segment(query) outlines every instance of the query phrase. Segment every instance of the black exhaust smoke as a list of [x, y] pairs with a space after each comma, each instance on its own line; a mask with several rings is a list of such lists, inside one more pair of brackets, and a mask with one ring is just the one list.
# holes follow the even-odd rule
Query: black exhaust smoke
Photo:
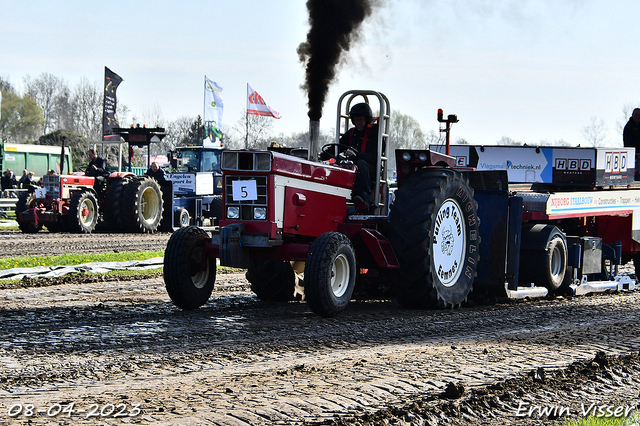
[[307, 40], [298, 46], [297, 51], [301, 62], [306, 63], [306, 73], [305, 82], [301, 87], [308, 93], [308, 115], [311, 120], [318, 121], [322, 115], [322, 110], [330, 85], [336, 74], [342, 53], [349, 50], [352, 42], [358, 39], [361, 25], [365, 18], [371, 15], [373, 6], [377, 4], [378, 0], [308, 0], [307, 5], [309, 16], [310, 29], [307, 35]]

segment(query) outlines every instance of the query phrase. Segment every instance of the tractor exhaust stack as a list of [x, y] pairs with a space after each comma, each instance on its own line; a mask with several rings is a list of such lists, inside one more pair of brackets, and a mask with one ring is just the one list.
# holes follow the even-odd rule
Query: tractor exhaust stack
[[319, 130], [320, 124], [319, 120], [309, 120], [309, 134], [310, 139], [308, 159], [311, 161], [318, 161], [319, 143]]

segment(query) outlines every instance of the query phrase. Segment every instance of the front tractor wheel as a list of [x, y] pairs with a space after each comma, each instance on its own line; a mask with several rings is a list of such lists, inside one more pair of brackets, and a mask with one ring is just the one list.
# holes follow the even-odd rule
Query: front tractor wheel
[[83, 191], [81, 192], [76, 192], [72, 197], [70, 201], [67, 223], [71, 232], [80, 233], [90, 233], [95, 229], [98, 219], [98, 204], [95, 196], [90, 191]]
[[391, 206], [390, 223], [392, 230], [390, 238], [400, 264], [400, 279], [398, 283], [398, 300], [401, 305], [411, 308], [438, 308], [457, 307], [464, 302], [471, 291], [477, 268], [479, 239], [478, 230], [477, 204], [473, 198], [474, 192], [463, 175], [450, 169], [423, 169], [410, 176], [396, 192], [395, 203]]
[[208, 256], [204, 249], [205, 242], [208, 238], [207, 232], [194, 226], [177, 229], [169, 239], [164, 256], [164, 280], [167, 291], [174, 304], [183, 309], [195, 309], [205, 304], [208, 300], [213, 290], [216, 276], [216, 260]]
[[29, 209], [32, 209], [35, 205], [36, 198], [34, 192], [22, 192], [19, 196], [15, 209], [16, 216], [19, 228], [23, 233], [35, 233], [39, 232], [42, 228], [42, 224], [36, 224], [36, 222], [21, 220], [19, 213], [21, 213]]
[[354, 250], [350, 240], [345, 235], [338, 232], [328, 232], [319, 236], [311, 245], [305, 265], [304, 275], [305, 297], [312, 311], [319, 315], [326, 317], [332, 317], [343, 311], [351, 298], [355, 286], [356, 276], [356, 262]]

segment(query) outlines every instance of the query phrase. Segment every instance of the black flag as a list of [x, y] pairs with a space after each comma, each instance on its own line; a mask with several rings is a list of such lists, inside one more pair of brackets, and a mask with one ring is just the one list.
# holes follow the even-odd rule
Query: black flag
[[119, 128], [120, 126], [117, 119], [116, 112], [116, 90], [123, 79], [105, 66], [104, 106], [103, 107], [103, 141], [116, 141], [120, 140], [120, 135], [112, 134], [111, 130], [114, 128]]
[[[60, 175], [64, 174], [64, 167], [66, 158], [65, 155], [65, 145], [66, 137], [63, 136], [61, 139], [62, 139], [61, 149], [60, 162]], [[70, 170], [69, 173], [71, 172]]]

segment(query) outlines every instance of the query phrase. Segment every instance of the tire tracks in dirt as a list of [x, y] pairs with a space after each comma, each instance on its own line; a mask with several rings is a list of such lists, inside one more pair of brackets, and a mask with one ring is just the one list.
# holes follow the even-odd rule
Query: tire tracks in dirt
[[[399, 424], [437, 419], [443, 424], [503, 423], [505, 419], [523, 424], [529, 419], [514, 418], [518, 401], [536, 401], [532, 390], [512, 395], [508, 410], [496, 402], [483, 411], [472, 404], [456, 409], [428, 402], [452, 384], [467, 389], [467, 395], [508, 380], [526, 381], [541, 368], [550, 378], [554, 371], [563, 371], [578, 362], [590, 363], [599, 351], [610, 357], [623, 357], [640, 351], [640, 334], [637, 323], [640, 292], [500, 304], [448, 311], [408, 311], [387, 300], [351, 303], [342, 315], [330, 319], [315, 317], [303, 302], [283, 304], [259, 302], [251, 293], [241, 274], [219, 275], [213, 298], [198, 311], [179, 311], [168, 300], [161, 277], [138, 281], [112, 281], [0, 290], [0, 319], [4, 331], [0, 341], [0, 397], [0, 421], [12, 424], [67, 424], [69, 419], [42, 416], [3, 418], [10, 405], [30, 403], [44, 407], [63, 402], [85, 405], [122, 402], [139, 403], [143, 413], [135, 417], [99, 419], [103, 423], [204, 424], [239, 425], [323, 423], [360, 424], [382, 413]], [[637, 389], [637, 380], [625, 385], [623, 373], [617, 373], [600, 392], [585, 390], [581, 398], [632, 396], [628, 389]], [[96, 420], [75, 416], [71, 424], [90, 424]], [[569, 399], [567, 390], [551, 387], [561, 399]], [[406, 409], [407, 404], [419, 405], [423, 411]]]

